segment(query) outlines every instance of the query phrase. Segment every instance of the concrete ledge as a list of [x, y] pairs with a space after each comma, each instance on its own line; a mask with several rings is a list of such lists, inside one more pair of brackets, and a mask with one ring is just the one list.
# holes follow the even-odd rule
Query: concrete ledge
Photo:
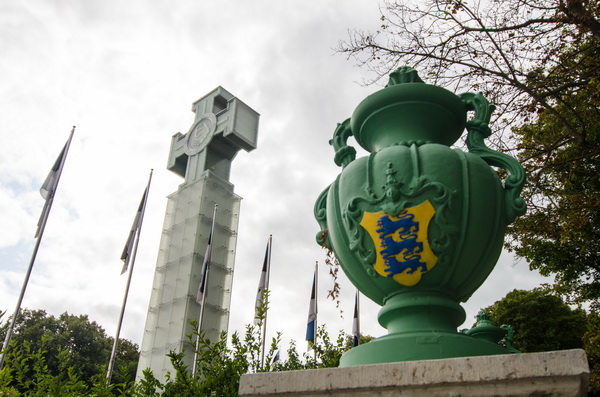
[[551, 352], [457, 358], [436, 360], [391, 363], [339, 368], [268, 373], [247, 374], [241, 377], [239, 392], [240, 396], [322, 396], [326, 395], [353, 396], [471, 396], [475, 397], [496, 396], [585, 396], [589, 380], [589, 368], [585, 352], [579, 349]]

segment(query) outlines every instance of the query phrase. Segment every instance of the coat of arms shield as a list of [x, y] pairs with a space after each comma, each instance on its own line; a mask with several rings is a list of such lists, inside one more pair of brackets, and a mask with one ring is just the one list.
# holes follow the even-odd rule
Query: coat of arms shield
[[376, 213], [364, 212], [360, 225], [368, 232], [375, 244], [376, 254], [376, 261], [373, 269], [380, 275], [392, 278], [397, 282], [405, 286], [412, 286], [420, 282], [422, 275], [430, 270], [436, 265], [438, 258], [431, 249], [428, 238], [428, 227], [436, 211], [428, 199], [417, 206], [406, 208], [395, 217], [380, 211]]

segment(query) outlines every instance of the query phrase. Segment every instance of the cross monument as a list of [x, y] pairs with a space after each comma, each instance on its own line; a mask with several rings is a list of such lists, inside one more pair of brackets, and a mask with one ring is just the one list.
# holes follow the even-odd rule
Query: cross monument
[[212, 341], [217, 341], [221, 332], [228, 329], [229, 311], [241, 197], [237, 196], [229, 179], [231, 163], [240, 149], [250, 151], [256, 148], [259, 114], [220, 86], [194, 103], [191, 110], [195, 113], [194, 123], [186, 134], [176, 133], [172, 138], [167, 168], [185, 179], [177, 191], [169, 196], [146, 321], [136, 379], [141, 379], [143, 369], [150, 368], [157, 379], [162, 380], [167, 371], [174, 372], [167, 355], [171, 351], [184, 351], [186, 364], [191, 368], [194, 355], [192, 346], [188, 342], [187, 336], [195, 331], [190, 321], [198, 321], [201, 308], [196, 299], [201, 277], [201, 270], [208, 243], [215, 203], [218, 205], [212, 239], [212, 250], [209, 275], [207, 282], [202, 327], [205, 336]]

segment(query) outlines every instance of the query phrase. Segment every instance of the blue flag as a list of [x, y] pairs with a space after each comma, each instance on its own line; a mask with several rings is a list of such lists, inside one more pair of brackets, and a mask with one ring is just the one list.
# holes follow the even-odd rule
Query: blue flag
[[[315, 342], [316, 330], [317, 312], [317, 272], [318, 268], [316, 264], [313, 280], [309, 310], [307, 322], [306, 340], [313, 343]], [[309, 347], [310, 350], [310, 344]]]

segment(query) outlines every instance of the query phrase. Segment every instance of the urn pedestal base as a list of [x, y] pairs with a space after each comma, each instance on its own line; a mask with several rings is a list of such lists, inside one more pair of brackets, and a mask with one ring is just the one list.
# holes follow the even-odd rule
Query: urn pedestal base
[[442, 332], [422, 332], [416, 333], [390, 334], [351, 349], [343, 355], [340, 361], [340, 367], [348, 367], [352, 366], [403, 361], [427, 360], [474, 356], [479, 356], [507, 354], [507, 350], [500, 345], [458, 333]]
[[497, 327], [491, 327], [501, 332], [495, 341], [490, 341], [486, 333], [480, 338], [457, 332], [457, 327], [465, 321], [465, 311], [457, 302], [445, 295], [428, 291], [418, 291], [394, 295], [388, 299], [380, 311], [378, 317], [380, 324], [388, 330], [389, 334], [353, 348], [342, 355], [340, 363], [341, 367], [391, 362], [439, 359], [472, 356], [507, 354], [507, 349], [496, 343], [504, 336], [505, 331]]
[[421, 396], [438, 397], [456, 396], [469, 397], [497, 397], [558, 396], [570, 397], [585, 396], [590, 374], [585, 352], [581, 350], [458, 358], [422, 361], [389, 363], [341, 368], [330, 368], [311, 370], [246, 374], [240, 378], [239, 396], [287, 397], [298, 396], [388, 397], [392, 396], [415, 397]]

